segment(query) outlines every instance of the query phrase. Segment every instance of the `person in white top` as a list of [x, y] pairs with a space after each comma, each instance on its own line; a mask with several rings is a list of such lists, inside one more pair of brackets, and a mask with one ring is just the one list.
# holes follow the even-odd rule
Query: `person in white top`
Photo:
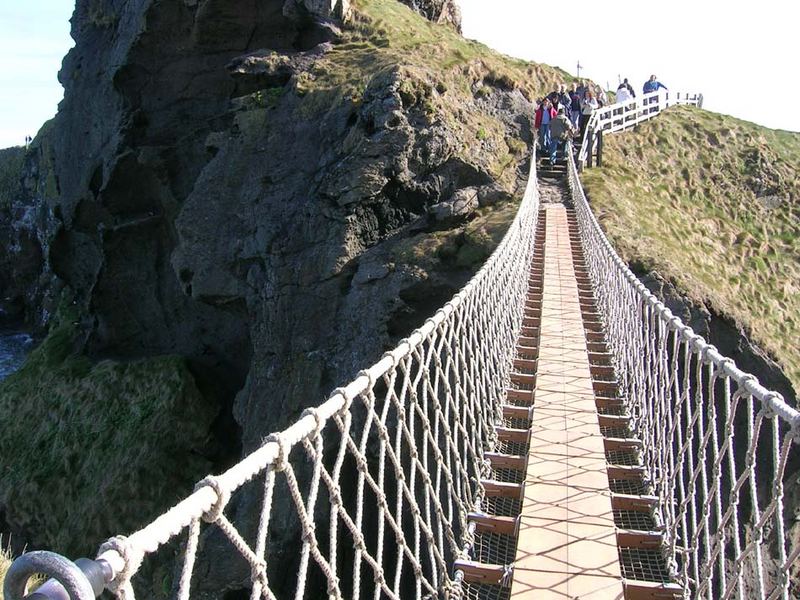
[[[616, 103], [627, 103], [634, 99], [631, 93], [625, 85], [623, 82], [616, 91]], [[624, 112], [624, 108], [615, 108], [614, 111], [614, 116], [621, 116]], [[622, 124], [622, 118], [614, 120], [614, 124], [617, 125]]]
[[594, 111], [598, 109], [599, 104], [592, 91], [587, 91], [584, 99], [582, 103], [581, 116], [581, 124], [580, 137], [583, 139], [588, 124]]

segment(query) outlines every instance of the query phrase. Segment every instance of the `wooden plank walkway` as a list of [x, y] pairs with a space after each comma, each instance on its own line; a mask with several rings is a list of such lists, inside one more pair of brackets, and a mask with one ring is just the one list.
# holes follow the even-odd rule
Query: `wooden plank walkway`
[[623, 588], [603, 441], [599, 426], [573, 260], [566, 209], [562, 204], [546, 204], [546, 227], [544, 276], [538, 369], [532, 430], [511, 597], [518, 600], [579, 599], [605, 600], [623, 598]]

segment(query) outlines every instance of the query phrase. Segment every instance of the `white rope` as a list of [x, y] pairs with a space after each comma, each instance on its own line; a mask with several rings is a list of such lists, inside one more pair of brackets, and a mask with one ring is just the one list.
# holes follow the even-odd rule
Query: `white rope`
[[[472, 545], [466, 517], [483, 496], [480, 487], [484, 451], [494, 450], [493, 431], [511, 372], [516, 339], [521, 324], [538, 211], [538, 188], [533, 160], [529, 182], [517, 215], [496, 252], [466, 286], [419, 329], [315, 409], [307, 410], [294, 425], [266, 439], [262, 447], [221, 475], [204, 479], [190, 496], [138, 532], [102, 546], [99, 557], [107, 560], [117, 574], [109, 589], [134, 600], [132, 581], [143, 559], [177, 535], [185, 534], [185, 548], [177, 598], [191, 598], [195, 562], [201, 550], [202, 520], [223, 532], [234, 551], [251, 567], [251, 600], [276, 598], [268, 573], [271, 557], [278, 555], [298, 566], [294, 598], [308, 597], [312, 580], [323, 579], [329, 598], [427, 598], [457, 595], [461, 584], [453, 579], [452, 560]], [[263, 475], [262, 504], [258, 528], [249, 541], [225, 515], [225, 508], [245, 484]], [[295, 521], [300, 543], [271, 549], [270, 530]], [[282, 509], [288, 506], [292, 514], [276, 514], [275, 500], [280, 492]]]
[[789, 545], [784, 490], [790, 456], [797, 456], [796, 442], [800, 441], [800, 414], [777, 393], [769, 391], [680, 321], [639, 281], [613, 249], [592, 212], [579, 179], [576, 161], [570, 157], [568, 177], [587, 263], [620, 385], [633, 418], [634, 428], [643, 442], [643, 463], [652, 476], [652, 493], [659, 498], [657, 519], [663, 526], [667, 556], [673, 575], [684, 585], [687, 598], [790, 598], [789, 570], [800, 550]]
[[[146, 558], [174, 537], [187, 532], [178, 598], [190, 598], [203, 520], [222, 530], [235, 552], [250, 566], [251, 600], [276, 598], [267, 570], [278, 553], [298, 567], [294, 598], [307, 597], [322, 578], [329, 598], [462, 598], [461, 575], [452, 572], [452, 559], [466, 556], [473, 542], [466, 514], [482, 504], [483, 491], [478, 482], [486, 473], [485, 451], [494, 449], [505, 389], [509, 384], [516, 339], [520, 332], [539, 205], [534, 163], [519, 213], [498, 249], [465, 288], [398, 346], [284, 431], [266, 438], [264, 445], [223, 474], [203, 480], [194, 493], [140, 531], [105, 543], [99, 552], [117, 574], [109, 589], [127, 600], [135, 599], [131, 579]], [[783, 480], [794, 443], [800, 439], [800, 415], [777, 394], [769, 392], [680, 321], [640, 283], [614, 251], [591, 213], [571, 158], [569, 179], [586, 257], [621, 386], [644, 447], [644, 456], [659, 503], [656, 518], [663, 530], [670, 571], [686, 588], [687, 597], [726, 598], [753, 596], [789, 599], [789, 572], [800, 551], [787, 546]], [[596, 130], [616, 131], [648, 118], [670, 103], [699, 103], [701, 98], [676, 95], [645, 106], [637, 102], [607, 107], [592, 117]], [[252, 542], [225, 516], [225, 508], [245, 484], [263, 475], [261, 516]], [[270, 530], [288, 522], [296, 522], [298, 545], [270, 546]], [[275, 499], [280, 498], [291, 514], [277, 514]]]

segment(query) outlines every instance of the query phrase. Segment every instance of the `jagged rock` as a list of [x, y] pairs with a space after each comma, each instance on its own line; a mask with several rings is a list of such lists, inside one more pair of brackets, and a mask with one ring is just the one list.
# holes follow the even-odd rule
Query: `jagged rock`
[[296, 18], [300, 16], [310, 15], [314, 17], [326, 19], [331, 18], [345, 20], [348, 18], [351, 10], [350, 0], [286, 0], [283, 9], [283, 14], [292, 18]]
[[[428, 227], [428, 208], [444, 202], [452, 215], [467, 215], [477, 207], [478, 194], [514, 193], [520, 164], [513, 164], [495, 189], [499, 147], [464, 145], [464, 120], [492, 117], [507, 137], [530, 137], [523, 118], [503, 110], [533, 112], [530, 104], [515, 108], [507, 89], [491, 88], [497, 104], [478, 106], [471, 97], [448, 96], [437, 72], [424, 68], [385, 66], [346, 94], [314, 87], [315, 68], [337, 36], [327, 20], [334, 3], [313, 13], [316, 3], [294, 2], [307, 13], [287, 11], [285, 0], [201, 0], [195, 3], [133, 0], [115, 12], [118, 3], [79, 0], [72, 28], [77, 44], [66, 58], [60, 76], [66, 95], [52, 126], [32, 151], [27, 172], [29, 193], [14, 204], [32, 225], [30, 300], [42, 309], [42, 297], [68, 286], [82, 312], [79, 336], [84, 354], [96, 362], [109, 358], [124, 362], [166, 354], [184, 358], [201, 392], [219, 414], [208, 434], [209, 444], [223, 449], [213, 465], [216, 472], [259, 444], [266, 434], [280, 430], [424, 320], [467, 280], [467, 268], [449, 277], [429, 268], [392, 267], [391, 245]], [[239, 565], [229, 565], [210, 533], [201, 569], [208, 574], [196, 598], [215, 598], [249, 576]], [[48, 534], [31, 518], [24, 533], [32, 544], [49, 546]], [[229, 511], [234, 519], [258, 498], [246, 492]], [[446, 106], [457, 119], [440, 116], [435, 106]], [[100, 19], [91, 7], [103, 5], [107, 19]], [[87, 540], [83, 552], [90, 552], [99, 540]], [[165, 507], [143, 510], [143, 520]]]
[[430, 207], [429, 213], [435, 222], [440, 223], [448, 223], [466, 218], [475, 212], [479, 206], [478, 193], [478, 188], [470, 187], [457, 190], [446, 202], [439, 203]]
[[452, 25], [457, 31], [461, 32], [462, 17], [460, 9], [457, 4], [456, 0], [399, 0], [430, 20], [436, 23], [446, 23]]
[[482, 187], [478, 189], [478, 199], [479, 205], [483, 207], [487, 206], [491, 206], [500, 202], [505, 202], [510, 200], [514, 197], [509, 191], [497, 183], [496, 182]]

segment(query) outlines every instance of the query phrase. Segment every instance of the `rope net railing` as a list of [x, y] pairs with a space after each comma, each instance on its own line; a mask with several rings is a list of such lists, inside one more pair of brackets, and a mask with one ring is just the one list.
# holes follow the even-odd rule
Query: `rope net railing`
[[[250, 598], [420, 599], [458, 596], [461, 577], [452, 571], [455, 558], [469, 558], [473, 536], [467, 521], [467, 513], [480, 509], [483, 494], [479, 479], [490, 476], [490, 466], [482, 454], [496, 447], [495, 426], [503, 421], [499, 406], [510, 378], [516, 339], [521, 326], [539, 204], [535, 165], [532, 159], [529, 181], [519, 211], [499, 247], [472, 280], [427, 322], [348, 385], [334, 391], [325, 403], [307, 411], [290, 428], [266, 438], [264, 445], [223, 474], [201, 480], [195, 492], [147, 526], [129, 536], [113, 538], [101, 547], [97, 561], [110, 571], [108, 589], [127, 600], [137, 597], [137, 574], [162, 545], [171, 544], [181, 556], [180, 576], [171, 595], [183, 600], [191, 598], [199, 577], [195, 567], [214, 533], [217, 554], [222, 547], [238, 555], [249, 578]], [[248, 488], [250, 517], [241, 519], [241, 491]]]
[[798, 507], [786, 504], [785, 483], [800, 476], [800, 414], [779, 395], [762, 387], [754, 376], [745, 373], [679, 319], [639, 281], [613, 249], [592, 212], [579, 179], [576, 161], [570, 156], [568, 177], [585, 255], [620, 386], [635, 428], [643, 443], [643, 464], [650, 474], [649, 493], [658, 498], [656, 512], [665, 541], [664, 552], [674, 580], [684, 585], [686, 597], [714, 599], [739, 598], [800, 598], [798, 583], [800, 555], [800, 530], [795, 512]]

